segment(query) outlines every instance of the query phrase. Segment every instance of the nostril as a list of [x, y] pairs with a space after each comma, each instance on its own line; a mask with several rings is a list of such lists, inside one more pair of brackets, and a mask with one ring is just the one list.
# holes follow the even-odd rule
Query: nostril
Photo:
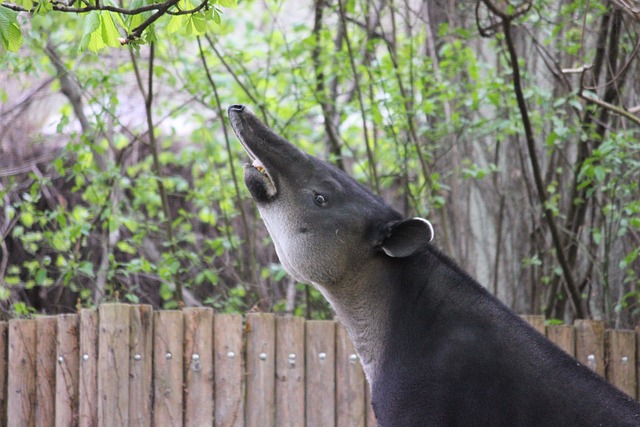
[[244, 110], [244, 105], [236, 104], [234, 104], [228, 107], [228, 111], [231, 111], [240, 112]]

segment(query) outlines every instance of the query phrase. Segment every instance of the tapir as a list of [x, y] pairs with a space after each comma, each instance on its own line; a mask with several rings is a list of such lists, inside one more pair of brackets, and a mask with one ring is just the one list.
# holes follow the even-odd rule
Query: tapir
[[227, 109], [231, 125], [251, 160], [244, 168], [244, 181], [272, 238], [280, 262], [294, 279], [315, 286], [329, 302], [345, 327], [362, 363], [371, 391], [374, 412], [379, 426], [559, 426], [640, 426], [640, 405], [550, 342], [497, 299], [432, 244], [434, 230], [428, 219], [407, 218], [340, 169], [301, 150], [266, 126], [244, 105], [232, 105]]

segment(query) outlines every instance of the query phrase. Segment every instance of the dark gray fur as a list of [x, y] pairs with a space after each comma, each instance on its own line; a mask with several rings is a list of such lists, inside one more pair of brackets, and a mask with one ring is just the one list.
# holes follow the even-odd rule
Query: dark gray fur
[[244, 106], [234, 105], [228, 109], [233, 129], [252, 159], [262, 163], [245, 166], [245, 182], [257, 204], [284, 267], [295, 279], [315, 285], [329, 301], [347, 330], [363, 363], [371, 388], [375, 413], [380, 426], [640, 426], [640, 405], [562, 351], [523, 321], [429, 243], [433, 232], [428, 222], [415, 218], [405, 219], [395, 210], [339, 169], [303, 152], [268, 128]]

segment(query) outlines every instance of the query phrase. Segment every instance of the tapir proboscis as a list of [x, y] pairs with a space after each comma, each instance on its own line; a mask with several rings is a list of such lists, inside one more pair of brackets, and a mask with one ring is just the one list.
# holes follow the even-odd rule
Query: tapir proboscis
[[374, 411], [380, 426], [538, 426], [543, 427], [640, 426], [640, 405], [550, 342], [504, 305], [430, 243], [434, 233], [429, 221], [419, 218], [406, 218], [341, 170], [302, 151], [267, 127], [247, 107], [232, 104], [228, 110], [231, 125], [253, 163], [245, 165], [245, 181], [272, 238], [280, 261], [293, 278], [316, 286], [330, 303], [347, 331], [361, 360], [371, 388]]

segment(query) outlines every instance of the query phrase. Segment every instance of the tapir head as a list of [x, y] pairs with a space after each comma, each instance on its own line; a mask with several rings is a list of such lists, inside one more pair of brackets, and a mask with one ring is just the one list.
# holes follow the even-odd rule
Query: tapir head
[[429, 222], [421, 218], [403, 219], [400, 214], [340, 169], [302, 151], [267, 127], [247, 108], [241, 105], [231, 105], [228, 110], [231, 126], [253, 162], [245, 165], [245, 183], [255, 201], [275, 245], [278, 256], [286, 270], [297, 280], [329, 288], [341, 283], [351, 271], [366, 267], [367, 263], [380, 257], [408, 257], [424, 249], [433, 236], [433, 230]]

